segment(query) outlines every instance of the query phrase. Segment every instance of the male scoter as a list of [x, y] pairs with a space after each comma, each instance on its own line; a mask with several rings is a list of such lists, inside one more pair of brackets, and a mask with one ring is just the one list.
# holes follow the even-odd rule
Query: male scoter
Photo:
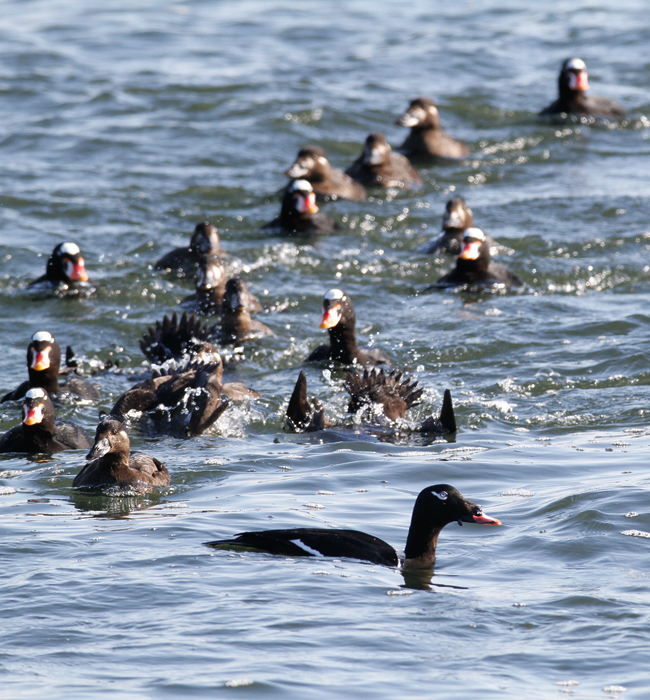
[[264, 324], [251, 318], [251, 297], [245, 281], [239, 278], [230, 278], [227, 283], [222, 305], [222, 322], [214, 337], [221, 343], [237, 343], [257, 339], [276, 336], [274, 332]]
[[16, 389], [2, 397], [0, 403], [10, 400], [17, 400], [23, 397], [28, 389], [37, 387], [45, 389], [50, 396], [54, 397], [62, 392], [68, 392], [87, 399], [99, 399], [100, 395], [98, 390], [90, 383], [72, 372], [68, 373], [65, 380], [59, 383], [61, 354], [60, 346], [48, 331], [39, 331], [34, 334], [27, 349], [27, 364], [29, 379], [20, 384]]
[[175, 249], [166, 254], [155, 264], [155, 268], [172, 272], [180, 276], [191, 276], [195, 271], [199, 262], [199, 258], [204, 254], [211, 254], [221, 258], [227, 254], [222, 250], [217, 229], [212, 223], [206, 221], [196, 224], [189, 246]]
[[422, 179], [419, 173], [405, 156], [392, 150], [383, 133], [371, 133], [367, 138], [361, 155], [345, 172], [366, 187], [401, 188], [410, 188], [422, 184]]
[[408, 569], [432, 568], [435, 563], [435, 553], [439, 535], [443, 527], [455, 521], [462, 526], [462, 522], [502, 525], [498, 519], [487, 516], [480, 506], [466, 500], [457, 489], [447, 484], [438, 484], [426, 488], [420, 492], [415, 503], [406, 543], [405, 556], [401, 557], [393, 547], [380, 539], [359, 531], [340, 529], [301, 528], [242, 533], [231, 539], [208, 541], [206, 545], [219, 549], [265, 552], [287, 556], [318, 556], [355, 558], [377, 564]]
[[78, 246], [71, 242], [57, 244], [47, 262], [45, 274], [29, 283], [28, 287], [47, 285], [51, 288], [80, 292], [90, 290], [88, 283], [89, 277], [86, 270], [84, 259]]
[[294, 163], [284, 174], [291, 178], [300, 178], [309, 181], [318, 198], [330, 198], [334, 200], [338, 198], [357, 201], [366, 199], [365, 187], [339, 169], [331, 166], [324, 150], [317, 146], [306, 146], [300, 149]]
[[316, 197], [312, 185], [306, 179], [299, 179], [291, 182], [286, 189], [283, 199], [279, 216], [263, 226], [261, 230], [270, 230], [292, 235], [328, 234], [333, 233], [341, 229], [338, 223], [328, 215], [320, 211], [316, 203]]
[[502, 264], [491, 261], [489, 240], [479, 228], [470, 228], [465, 231], [462, 250], [456, 261], [456, 267], [428, 289], [466, 286], [471, 287], [487, 287], [501, 284], [512, 287], [523, 287], [523, 281]]
[[460, 158], [470, 155], [470, 150], [466, 145], [452, 137], [441, 128], [439, 112], [433, 101], [427, 97], [421, 97], [413, 100], [404, 114], [396, 121], [397, 125], [411, 127], [411, 132], [399, 149], [408, 157], [423, 158], [448, 158], [453, 159]]
[[308, 356], [307, 361], [333, 361], [345, 364], [376, 365], [385, 364], [390, 366], [390, 360], [380, 349], [358, 348], [355, 332], [356, 317], [354, 307], [350, 298], [341, 289], [331, 289], [323, 297], [323, 317], [320, 325], [320, 329], [328, 329], [331, 344], [320, 345]]
[[94, 487], [115, 486], [168, 485], [170, 481], [168, 470], [160, 461], [142, 452], [130, 452], [130, 441], [122, 423], [111, 416], [101, 421], [97, 427], [94, 444], [85, 459], [90, 460], [76, 476], [73, 482], [73, 487]]
[[558, 80], [559, 94], [558, 99], [541, 111], [538, 115], [544, 117], [569, 114], [610, 117], [617, 119], [624, 118], [626, 114], [625, 109], [618, 103], [608, 98], [586, 93], [589, 88], [587, 68], [583, 60], [576, 58], [564, 60]]
[[56, 419], [53, 405], [46, 391], [41, 388], [31, 388], [26, 392], [23, 407], [23, 419], [22, 423], [13, 427], [0, 438], [0, 452], [13, 452], [42, 453], [57, 452], [70, 449], [88, 449], [93, 443], [82, 428], [69, 421]]

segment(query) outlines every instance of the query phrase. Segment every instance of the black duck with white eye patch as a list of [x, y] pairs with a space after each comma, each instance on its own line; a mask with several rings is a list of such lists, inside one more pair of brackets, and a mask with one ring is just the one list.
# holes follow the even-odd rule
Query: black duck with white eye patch
[[[501, 525], [499, 520], [485, 515], [479, 506], [466, 500], [457, 489], [446, 483], [425, 488], [418, 496], [413, 509], [404, 558], [400, 556], [392, 546], [378, 538], [355, 530], [310, 528], [301, 528], [242, 533], [230, 539], [207, 542], [206, 545], [219, 549], [243, 551], [256, 551], [293, 557], [308, 556], [347, 557], [389, 566], [401, 566], [405, 569], [430, 569], [435, 563], [437, 542], [441, 530], [448, 524], [455, 522]], [[437, 494], [445, 493], [448, 497], [442, 500]]]

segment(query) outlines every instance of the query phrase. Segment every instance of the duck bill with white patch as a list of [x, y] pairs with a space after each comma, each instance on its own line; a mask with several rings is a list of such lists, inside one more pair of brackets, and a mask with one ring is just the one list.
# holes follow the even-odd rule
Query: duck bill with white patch
[[45, 404], [40, 403], [34, 406], [24, 406], [24, 416], [23, 423], [28, 426], [39, 424], [43, 421]]
[[578, 71], [570, 71], [568, 75], [569, 89], [576, 91], [584, 92], [589, 89], [588, 74], [586, 70], [580, 70]]

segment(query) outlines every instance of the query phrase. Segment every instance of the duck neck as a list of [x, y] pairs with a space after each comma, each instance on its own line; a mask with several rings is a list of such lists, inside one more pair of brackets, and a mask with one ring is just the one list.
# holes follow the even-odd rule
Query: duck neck
[[228, 336], [236, 337], [251, 330], [252, 320], [250, 313], [246, 310], [242, 308], [238, 308], [237, 310], [233, 311], [224, 312], [222, 319], [221, 331]]
[[46, 420], [32, 426], [28, 426], [23, 423], [23, 434], [28, 445], [36, 452], [45, 452], [49, 451], [53, 439], [54, 427], [54, 419], [50, 420]]
[[441, 527], [425, 517], [419, 517], [414, 513], [406, 542], [405, 553], [404, 568], [429, 568], [434, 566], [435, 562], [435, 554]]
[[58, 367], [53, 372], [52, 369], [37, 371], [30, 368], [28, 369], [30, 384], [30, 388], [42, 388], [51, 396], [60, 392], [61, 390], [58, 381]]
[[343, 320], [335, 326], [329, 329], [331, 354], [331, 359], [344, 364], [352, 364], [357, 357], [359, 352], [355, 334], [355, 328], [354, 323], [350, 323]]

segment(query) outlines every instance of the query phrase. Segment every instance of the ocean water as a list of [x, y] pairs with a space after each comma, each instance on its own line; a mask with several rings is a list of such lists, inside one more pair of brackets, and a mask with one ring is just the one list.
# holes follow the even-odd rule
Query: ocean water
[[[647, 457], [650, 440], [650, 253], [650, 117], [647, 7], [641, 2], [433, 2], [212, 2], [138, 3], [28, 0], [0, 4], [0, 267], [1, 393], [25, 379], [25, 349], [33, 332], [47, 329], [76, 352], [81, 368], [102, 390], [101, 402], [66, 401], [57, 412], [93, 432], [99, 416], [144, 368], [138, 341], [147, 326], [178, 308], [192, 281], [167, 278], [152, 269], [161, 254], [187, 242], [196, 222], [208, 219], [218, 227], [233, 267], [272, 311], [260, 317], [277, 335], [230, 357], [229, 374], [262, 392], [262, 400], [229, 409], [211, 433], [187, 441], [131, 429], [132, 444], [167, 463], [173, 485], [156, 493], [116, 496], [76, 494], [71, 482], [85, 462], [83, 450], [35, 457], [0, 456], [0, 698], [383, 698], [526, 699], [648, 697], [650, 513]], [[330, 202], [326, 210], [342, 224], [342, 232], [316, 240], [287, 239], [259, 231], [278, 212], [283, 173], [303, 144], [322, 144], [336, 167], [349, 166], [369, 132], [381, 130], [396, 147], [407, 133], [393, 122], [419, 94], [435, 98], [446, 130], [471, 145], [472, 157], [422, 169], [424, 184], [419, 190], [373, 195], [367, 202]], [[460, 432], [451, 440], [372, 434], [347, 416], [342, 372], [306, 366], [309, 388], [341, 428], [327, 438], [284, 433], [283, 413], [303, 360], [326, 334], [318, 328], [322, 294], [336, 285], [354, 300], [359, 338], [385, 350], [395, 365], [417, 378], [426, 393], [408, 418], [410, 426], [438, 409], [445, 387], [453, 392]], [[403, 548], [414, 498], [423, 487], [448, 482], [504, 522], [500, 529], [450, 525], [442, 532], [434, 576], [403, 576], [398, 570], [351, 561], [212, 551], [202, 543], [246, 530], [310, 525], [361, 529]], [[423, 293], [451, 264], [417, 252], [437, 232], [447, 198], [464, 195], [480, 227], [500, 242], [498, 257], [526, 282], [524, 291], [492, 294]], [[534, 115], [555, 98], [558, 67], [569, 56], [581, 56], [588, 65], [592, 90], [624, 103], [630, 116], [620, 123], [540, 123]], [[25, 290], [58, 242], [78, 242], [97, 290], [89, 299], [56, 299]], [[2, 431], [20, 421], [20, 405], [0, 406]], [[109, 359], [120, 367], [98, 372]]]

